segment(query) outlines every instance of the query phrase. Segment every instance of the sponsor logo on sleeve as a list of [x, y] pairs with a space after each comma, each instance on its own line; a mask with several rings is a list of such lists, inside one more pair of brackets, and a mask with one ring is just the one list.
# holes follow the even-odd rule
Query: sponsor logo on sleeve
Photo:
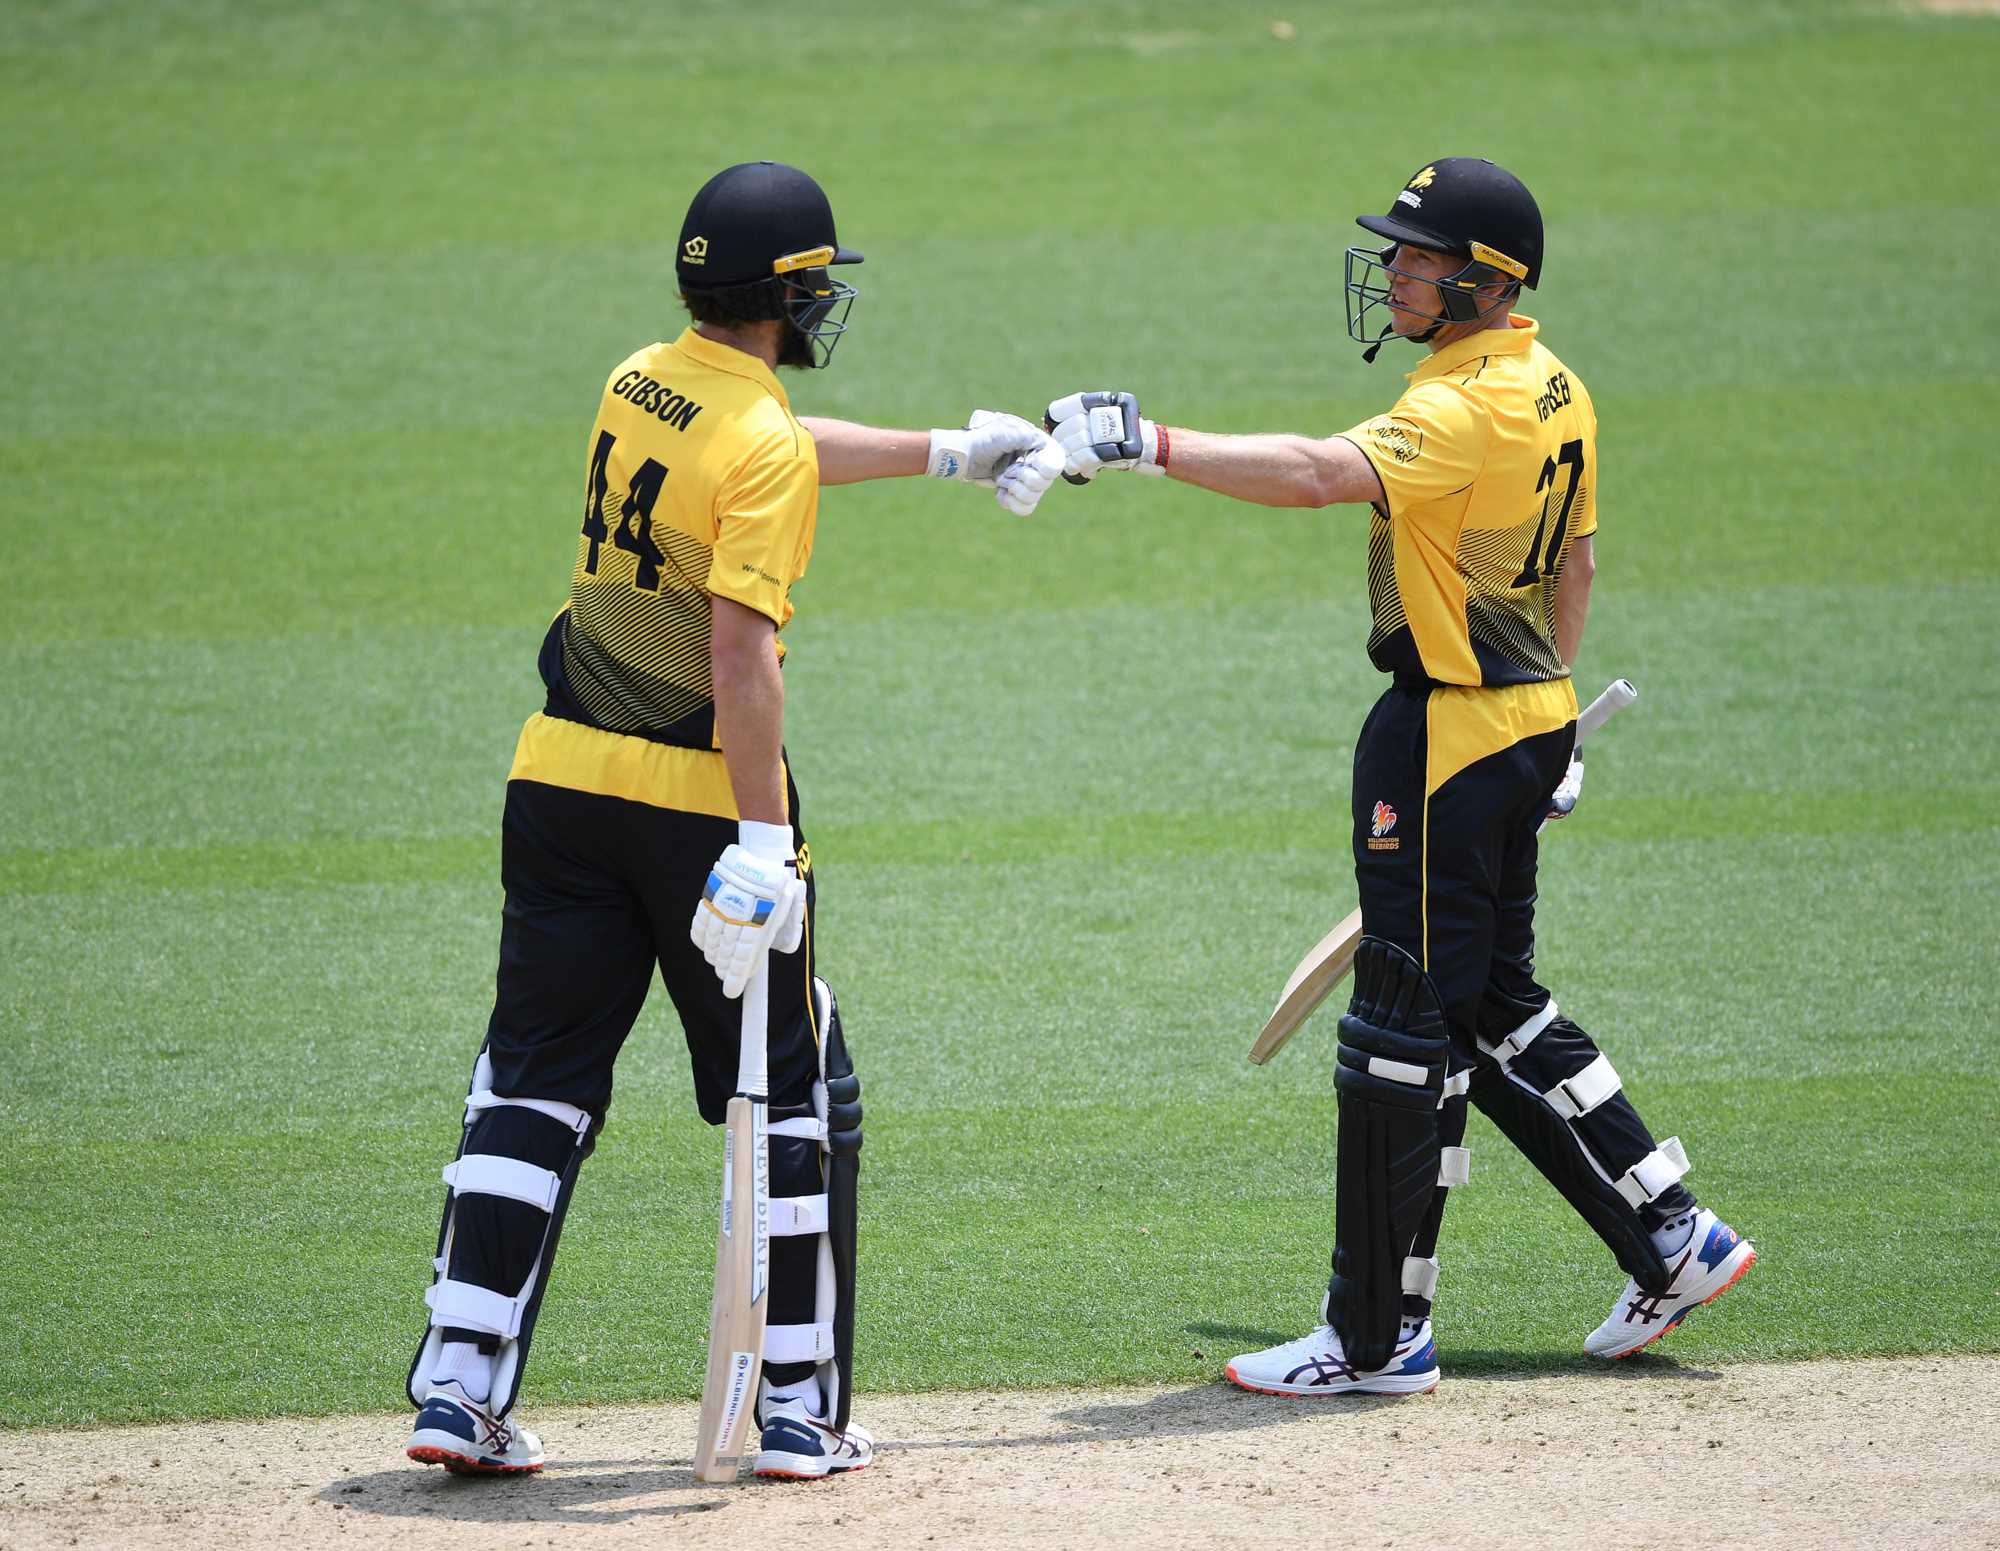
[[1385, 802], [1378, 800], [1374, 805], [1371, 818], [1370, 837], [1367, 844], [1370, 851], [1390, 851], [1400, 849], [1400, 838], [1391, 834], [1397, 823], [1398, 815], [1395, 809]]
[[1408, 420], [1391, 415], [1378, 417], [1368, 425], [1368, 434], [1393, 461], [1400, 465], [1412, 464], [1420, 455], [1423, 442], [1423, 433], [1420, 427]]

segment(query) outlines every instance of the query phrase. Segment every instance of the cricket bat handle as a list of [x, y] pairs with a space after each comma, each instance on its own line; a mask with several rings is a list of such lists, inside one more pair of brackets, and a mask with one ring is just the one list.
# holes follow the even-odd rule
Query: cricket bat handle
[[1628, 679], [1620, 678], [1615, 680], [1591, 702], [1578, 716], [1576, 742], [1580, 745], [1600, 728], [1614, 714], [1635, 702], [1638, 697], [1637, 689]]

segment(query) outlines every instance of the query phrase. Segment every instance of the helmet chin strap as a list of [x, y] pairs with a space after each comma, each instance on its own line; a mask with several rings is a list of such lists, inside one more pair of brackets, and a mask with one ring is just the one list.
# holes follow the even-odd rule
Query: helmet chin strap
[[[1365, 364], [1373, 364], [1382, 345], [1394, 336], [1393, 324], [1385, 325], [1380, 335], [1364, 352], [1362, 358]], [[1433, 339], [1445, 325], [1444, 320], [1440, 319], [1424, 332], [1417, 335], [1407, 336], [1410, 342], [1419, 344], [1426, 343]]]

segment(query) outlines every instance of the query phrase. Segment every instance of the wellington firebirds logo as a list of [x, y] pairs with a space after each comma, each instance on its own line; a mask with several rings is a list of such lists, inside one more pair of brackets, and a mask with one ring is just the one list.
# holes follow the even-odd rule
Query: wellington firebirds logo
[[1389, 835], [1397, 823], [1398, 815], [1395, 809], [1385, 802], [1378, 800], [1373, 807], [1370, 836], [1367, 847], [1371, 850], [1384, 851], [1400, 849], [1400, 838]]

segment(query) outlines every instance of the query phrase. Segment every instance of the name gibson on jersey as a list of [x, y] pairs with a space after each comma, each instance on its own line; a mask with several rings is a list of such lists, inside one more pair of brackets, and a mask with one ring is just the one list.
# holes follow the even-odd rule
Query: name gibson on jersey
[[632, 369], [621, 376], [612, 386], [612, 393], [629, 401], [641, 410], [653, 414], [662, 422], [685, 432], [704, 407], [667, 388], [649, 376]]

